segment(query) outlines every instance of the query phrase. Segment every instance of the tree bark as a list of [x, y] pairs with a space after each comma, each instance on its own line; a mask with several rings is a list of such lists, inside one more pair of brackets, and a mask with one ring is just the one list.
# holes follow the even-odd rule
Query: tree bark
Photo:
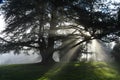
[[[53, 60], [54, 46], [54, 40], [55, 42], [54, 38], [55, 37], [53, 37], [49, 34], [48, 33], [47, 42], [46, 44], [44, 39], [43, 41], [42, 39], [43, 46], [45, 47], [42, 47], [42, 49], [40, 51], [42, 58], [42, 62], [40, 63], [47, 64], [51, 64], [56, 62]], [[54, 10], [55, 11], [54, 9], [52, 13], [51, 11], [52, 18], [51, 16], [50, 26], [50, 30], [49, 31], [54, 28], [56, 27], [55, 19], [56, 21], [55, 16]], [[40, 45], [41, 45], [41, 44], [40, 43]]]
[[56, 62], [53, 60], [54, 44], [54, 39], [52, 38], [48, 38], [48, 44], [46, 46], [44, 43], [44, 49], [43, 47], [40, 51], [40, 53], [42, 57], [42, 62], [40, 63], [45, 64], [52, 64]]
[[42, 50], [41, 53], [42, 58], [42, 62], [40, 63], [44, 64], [48, 65], [46, 64], [51, 64], [55, 63], [55, 62], [52, 57], [54, 55], [51, 53], [49, 53], [49, 50]]

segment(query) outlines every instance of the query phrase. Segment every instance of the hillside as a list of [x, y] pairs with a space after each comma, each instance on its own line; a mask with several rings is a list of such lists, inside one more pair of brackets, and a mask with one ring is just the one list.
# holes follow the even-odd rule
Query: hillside
[[86, 63], [83, 62], [79, 63], [70, 63], [63, 65], [65, 66], [59, 67], [61, 66], [53, 67], [50, 65], [44, 66], [46, 65], [34, 64], [28, 64], [6, 65], [0, 66], [0, 80], [120, 80], [120, 76], [119, 69], [118, 69], [107, 64], [103, 62], [88, 62]]

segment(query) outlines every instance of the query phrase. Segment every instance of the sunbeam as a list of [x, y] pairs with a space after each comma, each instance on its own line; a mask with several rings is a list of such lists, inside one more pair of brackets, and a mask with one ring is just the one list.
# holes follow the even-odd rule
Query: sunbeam
[[113, 57], [112, 59], [110, 52], [111, 52], [111, 49], [105, 46], [104, 43], [99, 40], [95, 39], [90, 41], [92, 42], [90, 43], [89, 43], [85, 46], [87, 46], [87, 53], [86, 54], [84, 53], [83, 52], [81, 58], [80, 56], [80, 61], [84, 60], [89, 61], [99, 61], [108, 62], [112, 62], [113, 61]]
[[112, 60], [113, 59], [109, 56], [111, 56], [110, 51], [110, 49], [106, 48], [104, 44], [99, 40], [92, 40], [92, 43], [91, 48], [93, 53], [93, 57], [91, 57], [95, 60], [93, 61], [98, 61], [111, 62]]
[[61, 51], [59, 51], [60, 56], [62, 54], [63, 55], [60, 60], [60, 62], [54, 65], [48, 72], [43, 75], [44, 76], [37, 80], [49, 80], [50, 77], [55, 75], [55, 74], [59, 73], [59, 71], [65, 67], [67, 63], [69, 63], [72, 58], [76, 53], [77, 50], [79, 49], [80, 45], [79, 45], [75, 47], [71, 48], [71, 46], [76, 45], [74, 44], [78, 43], [78, 41], [73, 39], [69, 40], [66, 40], [62, 43], [64, 43], [63, 46], [67, 46], [68, 47], [64, 47]]

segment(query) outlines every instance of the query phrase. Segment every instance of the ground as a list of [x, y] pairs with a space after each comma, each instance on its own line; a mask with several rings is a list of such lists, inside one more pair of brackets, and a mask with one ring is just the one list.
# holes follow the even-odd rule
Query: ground
[[[69, 63], [62, 65], [64, 66], [57, 65], [53, 67], [54, 66], [48, 65], [32, 64], [28, 64], [12, 65], [4, 65], [0, 66], [0, 80], [120, 80], [120, 75], [119, 71], [120, 71], [118, 68], [107, 64], [108, 63], [102, 62], [81, 62], [79, 63], [75, 62], [71, 62], [73, 63]], [[116, 65], [115, 63], [114, 65]]]

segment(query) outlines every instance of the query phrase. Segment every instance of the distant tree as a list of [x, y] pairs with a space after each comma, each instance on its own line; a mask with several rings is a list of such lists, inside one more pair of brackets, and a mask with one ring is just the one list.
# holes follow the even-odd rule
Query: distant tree
[[[5, 17], [5, 20], [7, 24], [4, 31], [3, 30], [4, 37], [1, 37], [0, 50], [2, 52], [8, 52], [12, 50], [18, 53], [22, 50], [29, 50], [34, 49], [36, 54], [38, 50], [38, 52], [42, 55], [42, 62], [45, 63], [49, 62], [53, 62], [52, 56], [54, 51], [59, 50], [59, 51], [63, 50], [67, 49], [66, 50], [70, 49], [79, 45], [84, 45], [83, 43], [89, 41], [93, 39], [100, 39], [104, 41], [112, 41], [116, 39], [115, 37], [119, 37], [120, 30], [119, 28], [116, 13], [115, 16], [110, 14], [111, 10], [107, 7], [107, 4], [104, 4], [97, 0], [5, 0], [5, 2], [1, 7], [3, 11], [2, 11]], [[77, 44], [69, 45], [71, 42], [65, 45], [61, 45], [60, 47], [55, 48], [55, 45], [57, 45], [56, 41], [60, 41], [64, 43], [63, 41], [74, 39], [72, 42], [73, 42]], [[67, 29], [74, 29], [74, 31], [70, 33], [70, 32], [67, 34], [61, 33], [63, 32], [58, 33], [57, 31], [59, 30], [63, 30], [67, 33]], [[83, 48], [80, 47], [80, 51], [82, 51]], [[95, 11], [97, 7], [98, 11]], [[70, 23], [67, 26], [66, 23]], [[78, 40], [79, 42], [76, 43]], [[77, 51], [76, 54], [78, 53]]]
[[116, 44], [111, 52], [111, 53], [113, 57], [116, 61], [116, 62], [120, 63], [120, 43], [118, 41], [117, 44]]

